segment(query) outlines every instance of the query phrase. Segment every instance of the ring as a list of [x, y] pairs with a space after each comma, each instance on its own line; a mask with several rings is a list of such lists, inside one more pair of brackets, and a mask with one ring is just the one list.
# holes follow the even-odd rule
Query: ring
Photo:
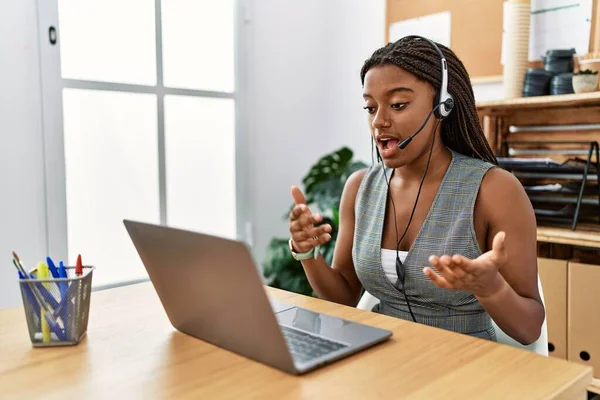
[[313, 236], [313, 239], [316, 241], [318, 241], [319, 237], [317, 236]]

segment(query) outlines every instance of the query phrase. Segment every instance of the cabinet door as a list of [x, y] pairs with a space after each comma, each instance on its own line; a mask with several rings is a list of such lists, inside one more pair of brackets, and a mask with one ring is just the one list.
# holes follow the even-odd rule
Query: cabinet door
[[570, 262], [568, 269], [569, 283], [568, 294], [568, 319], [569, 323], [568, 340], [568, 356], [569, 360], [592, 366], [596, 377], [600, 377], [600, 341], [597, 336], [600, 329], [600, 265], [590, 265]]
[[542, 258], [538, 258], [538, 268], [544, 296], [548, 333], [548, 339], [549, 355], [554, 357], [566, 359], [567, 357], [567, 261]]

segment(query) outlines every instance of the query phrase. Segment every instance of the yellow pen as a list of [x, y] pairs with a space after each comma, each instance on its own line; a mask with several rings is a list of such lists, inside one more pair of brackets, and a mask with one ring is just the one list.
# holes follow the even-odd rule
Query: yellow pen
[[[42, 334], [42, 339], [45, 344], [51, 341], [50, 328], [47, 321], [45, 317], [45, 312], [42, 307], [40, 310], [41, 314], [40, 315]], [[41, 262], [37, 264], [37, 279], [49, 279], [49, 268], [45, 263]], [[48, 289], [49, 287], [49, 283], [43, 283], [44, 287]]]

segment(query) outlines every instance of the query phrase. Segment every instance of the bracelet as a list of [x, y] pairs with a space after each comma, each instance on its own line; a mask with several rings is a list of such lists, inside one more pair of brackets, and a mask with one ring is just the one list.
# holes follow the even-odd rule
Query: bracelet
[[296, 253], [293, 249], [292, 239], [290, 238], [288, 244], [289, 242], [289, 248], [293, 258], [298, 261], [300, 261], [312, 258], [317, 259], [320, 253], [319, 254], [320, 245], [318, 245], [312, 249], [306, 252], [302, 253]]

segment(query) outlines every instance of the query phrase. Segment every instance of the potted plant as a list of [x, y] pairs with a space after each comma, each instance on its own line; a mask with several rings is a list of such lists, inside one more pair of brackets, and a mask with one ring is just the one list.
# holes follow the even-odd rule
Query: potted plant
[[588, 69], [574, 73], [572, 82], [573, 86], [574, 93], [579, 93], [592, 92], [598, 90], [598, 71], [592, 71]]
[[[331, 240], [321, 247], [321, 251], [327, 263], [331, 266], [339, 225], [339, 208], [341, 196], [346, 181], [353, 172], [366, 167], [365, 163], [353, 160], [353, 152], [346, 146], [322, 157], [312, 166], [302, 181], [307, 203], [313, 212], [320, 212], [323, 216], [322, 224], [327, 223], [332, 225]], [[311, 296], [315, 296], [302, 267], [301, 263], [293, 259], [290, 253], [288, 243], [289, 237], [284, 238], [273, 238], [269, 243], [266, 256], [263, 265], [263, 274], [269, 286]], [[283, 220], [287, 221], [294, 204], [292, 204], [287, 213], [283, 216]]]

